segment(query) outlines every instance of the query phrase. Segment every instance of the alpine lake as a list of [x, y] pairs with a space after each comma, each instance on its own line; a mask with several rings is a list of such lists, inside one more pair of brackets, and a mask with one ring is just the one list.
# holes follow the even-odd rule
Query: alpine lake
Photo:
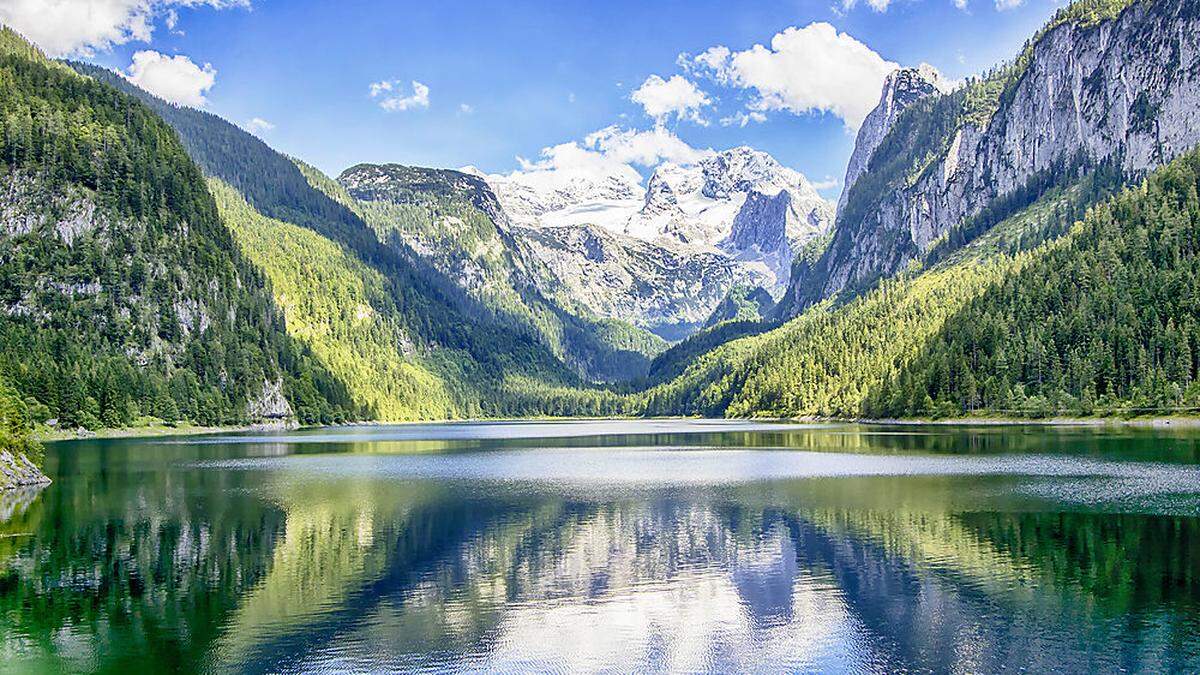
[[779, 672], [1200, 672], [1200, 428], [795, 424], [705, 420], [600, 421], [415, 424], [141, 439], [81, 440], [47, 444], [46, 471], [55, 482], [41, 491], [0, 494], [0, 672]]

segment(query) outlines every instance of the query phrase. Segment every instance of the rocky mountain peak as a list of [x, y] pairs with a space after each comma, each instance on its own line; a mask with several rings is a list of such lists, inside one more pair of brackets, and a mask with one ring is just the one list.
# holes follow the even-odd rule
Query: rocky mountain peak
[[890, 73], [885, 80], [878, 105], [867, 117], [859, 130], [853, 152], [849, 161], [837, 209], [839, 213], [843, 210], [851, 187], [866, 170], [872, 154], [883, 140], [900, 114], [914, 103], [929, 96], [950, 91], [953, 87], [952, 82], [944, 78], [936, 68], [926, 63], [915, 67], [901, 68]]
[[656, 170], [649, 180], [641, 213], [657, 215], [679, 211], [677, 195], [668, 177]]
[[702, 194], [712, 199], [725, 199], [736, 193], [747, 193], [753, 191], [772, 194], [784, 189], [811, 191], [813, 196], [817, 195], [802, 174], [783, 166], [769, 154], [745, 146], [741, 146], [717, 153], [702, 160], [698, 166], [703, 178]]
[[[1195, 0], [1157, 0], [1153, 2], [1092, 3], [1059, 13], [1014, 60], [918, 112], [911, 125], [890, 128], [888, 144], [868, 146], [861, 135], [888, 129], [886, 117], [896, 118], [893, 105], [882, 105], [871, 114], [879, 119], [860, 133], [860, 145], [890, 152], [886, 162], [875, 162], [877, 190], [853, 190], [838, 218], [832, 241], [818, 262], [790, 288], [787, 316], [822, 299], [869, 286], [927, 255], [937, 241], [1003, 198], [1008, 200], [1007, 210], [1038, 193], [1029, 186], [1068, 185], [1080, 173], [1110, 165], [1133, 177], [1159, 166], [1200, 143], [1200, 18]], [[870, 155], [854, 151], [862, 168]]]

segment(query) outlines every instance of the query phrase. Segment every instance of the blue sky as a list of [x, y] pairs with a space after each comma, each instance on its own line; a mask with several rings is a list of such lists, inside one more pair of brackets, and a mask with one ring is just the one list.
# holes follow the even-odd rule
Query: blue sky
[[[590, 133], [616, 125], [628, 133], [651, 130], [698, 149], [748, 145], [762, 149], [819, 183], [840, 178], [852, 147], [856, 113], [837, 109], [850, 90], [877, 87], [871, 75], [839, 72], [841, 52], [822, 54], [827, 37], [865, 58], [911, 66], [926, 61], [957, 80], [1008, 58], [1061, 4], [1050, 0], [968, 0], [962, 10], [951, 0], [797, 0], [790, 2], [463, 2], [457, 3], [301, 0], [0, 0], [0, 20], [13, 24], [52, 53], [81, 57], [129, 73], [139, 50], [145, 71], [163, 63], [186, 66], [179, 96], [242, 125], [262, 119], [256, 130], [271, 146], [309, 161], [332, 175], [359, 161], [454, 167], [472, 164], [492, 173], [518, 169], [518, 156], [536, 162], [543, 147], [583, 141]], [[714, 71], [679, 58], [721, 45], [735, 55], [762, 44], [762, 71], [735, 70], [736, 58]], [[653, 74], [680, 86], [673, 92], [705, 103], [685, 108], [676, 99], [660, 100], [657, 119], [630, 97]], [[786, 54], [772, 46], [772, 38], [792, 26], [802, 30], [815, 22], [830, 23], [837, 33], [793, 33], [800, 51]], [[774, 91], [771, 77], [800, 78]], [[758, 120], [742, 125], [730, 120], [756, 111]], [[834, 198], [841, 185], [827, 185], [822, 193]], [[426, 97], [412, 90], [414, 81], [428, 88]], [[770, 75], [775, 59], [785, 72]], [[202, 90], [187, 91], [197, 76]], [[371, 97], [371, 83], [386, 83]]]

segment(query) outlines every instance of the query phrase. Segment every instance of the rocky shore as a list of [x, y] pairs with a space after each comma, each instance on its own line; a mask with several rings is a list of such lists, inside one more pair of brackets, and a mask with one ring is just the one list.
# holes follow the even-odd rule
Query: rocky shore
[[0, 490], [46, 485], [52, 481], [33, 463], [24, 454], [6, 449], [0, 449]]

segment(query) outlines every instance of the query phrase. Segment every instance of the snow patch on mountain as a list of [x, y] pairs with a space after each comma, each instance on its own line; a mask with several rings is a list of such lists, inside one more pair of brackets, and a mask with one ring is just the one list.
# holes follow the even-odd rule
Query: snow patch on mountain
[[[643, 241], [678, 257], [693, 257], [710, 262], [724, 257], [735, 262], [747, 278], [752, 277], [778, 293], [787, 286], [793, 251], [807, 241], [826, 232], [833, 219], [833, 206], [822, 198], [802, 174], [780, 164], [768, 154], [744, 146], [719, 152], [708, 153], [694, 163], [664, 162], [655, 167], [643, 188], [640, 174], [629, 165], [621, 163], [518, 171], [505, 175], [486, 175], [469, 166], [462, 169], [485, 177], [513, 223], [528, 228], [565, 232], [581, 227], [599, 228], [621, 240]], [[774, 200], [775, 208], [763, 208], [764, 200]]]

